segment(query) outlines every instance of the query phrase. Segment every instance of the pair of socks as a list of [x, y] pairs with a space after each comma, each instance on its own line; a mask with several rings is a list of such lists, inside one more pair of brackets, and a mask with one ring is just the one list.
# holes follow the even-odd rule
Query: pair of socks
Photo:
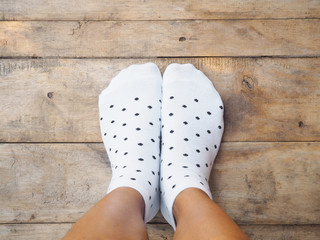
[[224, 127], [223, 120], [223, 103], [218, 93], [208, 78], [191, 64], [169, 64], [162, 77], [158, 67], [152, 63], [137, 65], [132, 65], [122, 71], [113, 79], [109, 85], [99, 96], [99, 111], [101, 135], [111, 163], [112, 177], [108, 190], [110, 192], [119, 187], [130, 187], [137, 190], [143, 197], [145, 204], [145, 212], [144, 221], [148, 222], [156, 215], [161, 205], [161, 211], [164, 217], [175, 230], [176, 226], [172, 210], [175, 199], [179, 193], [188, 188], [199, 188], [212, 198], [208, 182], [213, 163], [219, 148]]

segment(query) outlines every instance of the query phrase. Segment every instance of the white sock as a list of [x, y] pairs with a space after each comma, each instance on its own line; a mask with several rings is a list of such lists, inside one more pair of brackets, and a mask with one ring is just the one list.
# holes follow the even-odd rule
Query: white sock
[[108, 189], [108, 193], [119, 187], [130, 187], [136, 189], [143, 197], [145, 204], [145, 212], [144, 221], [148, 222], [155, 216], [159, 209], [159, 159], [160, 151], [159, 147], [160, 137], [161, 113], [160, 115], [162, 78], [158, 67], [152, 63], [137, 65], [133, 65], [123, 70], [113, 79], [108, 87], [102, 91], [99, 97], [100, 126], [102, 138], [110, 160], [112, 171], [112, 178]]
[[213, 163], [219, 148], [224, 128], [223, 117], [223, 104], [219, 94], [215, 89], [210, 80], [200, 71], [190, 64], [172, 64], [167, 67], [163, 76], [162, 122], [162, 142], [160, 187], [161, 191], [161, 209], [163, 216], [175, 230], [175, 221], [172, 212], [173, 203], [178, 194], [185, 189], [192, 187], [202, 189], [212, 200], [212, 197], [208, 182]]

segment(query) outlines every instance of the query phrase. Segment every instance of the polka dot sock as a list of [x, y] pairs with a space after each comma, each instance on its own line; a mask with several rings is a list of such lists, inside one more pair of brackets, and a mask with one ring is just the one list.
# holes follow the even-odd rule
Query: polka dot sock
[[161, 121], [160, 116], [162, 76], [158, 68], [153, 62], [140, 65], [133, 65], [123, 70], [113, 79], [108, 87], [102, 91], [99, 98], [100, 128], [104, 145], [111, 163], [112, 173], [112, 178], [108, 189], [108, 193], [119, 187], [130, 187], [136, 189], [143, 197], [145, 204], [145, 222], [149, 221], [155, 216], [159, 209], [159, 185], [160, 127]]
[[175, 63], [168, 66], [164, 73], [163, 80], [162, 119], [162, 142], [160, 188], [161, 190], [161, 213], [175, 230], [175, 221], [173, 216], [172, 209], [175, 199], [179, 193], [185, 189], [192, 187], [202, 189], [212, 200], [212, 197], [208, 182], [213, 163], [219, 148], [224, 128], [223, 117], [223, 104], [219, 94], [215, 89], [210, 80], [200, 71], [190, 64], [179, 65]]

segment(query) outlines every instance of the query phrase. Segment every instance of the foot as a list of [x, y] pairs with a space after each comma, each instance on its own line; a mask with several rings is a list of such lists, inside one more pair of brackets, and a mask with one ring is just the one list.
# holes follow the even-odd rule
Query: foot
[[202, 190], [212, 199], [211, 193], [208, 182], [213, 163], [219, 148], [224, 128], [223, 119], [223, 104], [219, 94], [215, 89], [210, 80], [200, 71], [190, 64], [172, 64], [167, 67], [163, 77], [162, 121], [162, 143], [160, 187], [162, 192], [161, 195], [161, 210], [163, 215], [175, 230], [175, 223], [172, 211], [172, 207], [177, 196], [180, 192], [188, 188], [197, 188]]
[[160, 137], [160, 125], [161, 121], [160, 116], [161, 92], [162, 79], [161, 74], [157, 66], [153, 62], [140, 65], [133, 65], [123, 70], [113, 79], [108, 87], [99, 96], [100, 129], [104, 145], [106, 149], [111, 164], [112, 172], [112, 178], [108, 189], [108, 193], [120, 187], [130, 187], [136, 190], [142, 195], [145, 205], [145, 210], [144, 219], [146, 223], [155, 216], [159, 209], [159, 159], [160, 151], [159, 147]]

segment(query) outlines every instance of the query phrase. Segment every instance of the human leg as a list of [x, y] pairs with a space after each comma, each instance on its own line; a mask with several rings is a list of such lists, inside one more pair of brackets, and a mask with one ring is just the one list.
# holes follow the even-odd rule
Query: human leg
[[[235, 224], [213, 201], [208, 181], [212, 166], [220, 145], [224, 126], [223, 117], [223, 104], [219, 94], [213, 86], [210, 80], [200, 71], [190, 64], [171, 64], [166, 70], [163, 77], [162, 133], [161, 177], [160, 181], [161, 189], [161, 210], [165, 218], [175, 229], [176, 225], [175, 216], [179, 219], [179, 227], [174, 238], [187, 237], [181, 234], [182, 230], [189, 232], [191, 236], [201, 236], [205, 239], [211, 239], [216, 236], [222, 237], [226, 229], [234, 229], [235, 233], [239, 233], [239, 229]], [[215, 228], [216, 232], [205, 231], [202, 236], [199, 231], [206, 230], [210, 227]], [[198, 223], [205, 220], [209, 221], [208, 224], [202, 224], [202, 229]], [[218, 228], [226, 223], [226, 228]]]
[[143, 218], [144, 216], [144, 201], [141, 195], [135, 189], [123, 187], [124, 188], [118, 188], [108, 194], [102, 199], [77, 222], [62, 240], [106, 240], [110, 239], [114, 240], [131, 239], [148, 239], [146, 228]]
[[223, 240], [248, 240], [248, 238], [241, 230], [235, 222], [213, 201], [208, 196], [208, 195], [199, 189], [195, 188], [188, 188], [180, 193], [177, 197], [173, 206], [173, 212], [176, 222], [176, 231], [174, 235], [174, 240], [212, 239]]
[[[93, 235], [92, 230], [97, 226], [101, 227], [96, 239], [106, 238], [110, 239], [123, 236], [118, 230], [122, 228], [130, 228], [130, 232], [134, 232], [133, 227], [141, 233], [136, 240], [145, 235], [145, 228], [141, 224], [141, 205], [143, 208], [142, 224], [150, 221], [159, 210], [159, 162], [160, 150], [159, 146], [160, 138], [160, 119], [161, 90], [162, 79], [160, 71], [155, 64], [148, 63], [139, 65], [133, 65], [123, 70], [112, 80], [107, 89], [103, 90], [99, 97], [100, 128], [103, 142], [108, 154], [112, 171], [112, 178], [108, 190], [108, 194], [78, 222], [66, 237], [70, 235], [81, 237]], [[107, 225], [114, 226], [110, 229]]]

